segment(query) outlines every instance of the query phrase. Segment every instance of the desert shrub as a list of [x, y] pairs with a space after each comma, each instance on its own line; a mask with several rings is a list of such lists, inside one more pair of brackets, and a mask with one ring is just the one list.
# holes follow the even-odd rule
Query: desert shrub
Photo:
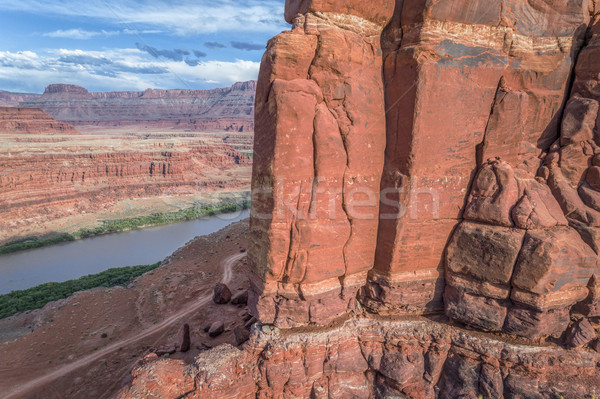
[[0, 246], [0, 254], [5, 254], [30, 249], [42, 247], [58, 243], [93, 237], [100, 235], [126, 231], [147, 227], [174, 223], [192, 220], [207, 216], [213, 216], [219, 214], [228, 213], [249, 208], [251, 203], [247, 200], [237, 202], [229, 200], [214, 205], [196, 204], [193, 207], [177, 211], [164, 213], [154, 213], [146, 216], [102, 221], [99, 226], [91, 228], [83, 228], [71, 234], [65, 233], [47, 238], [37, 237], [32, 237], [16, 241]]
[[68, 297], [79, 291], [87, 290], [98, 287], [110, 287], [127, 285], [135, 278], [149, 271], [156, 269], [160, 264], [160, 262], [150, 265], [143, 265], [128, 267], [112, 268], [97, 274], [87, 275], [77, 279], [58, 283], [56, 282], [51, 282], [43, 284], [24, 290], [13, 291], [4, 295], [0, 295], [0, 318], [7, 317], [22, 311], [41, 308], [49, 302]]

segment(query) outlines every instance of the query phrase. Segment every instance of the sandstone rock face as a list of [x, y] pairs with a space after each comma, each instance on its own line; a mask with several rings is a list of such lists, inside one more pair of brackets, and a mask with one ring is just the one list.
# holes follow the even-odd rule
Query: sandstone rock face
[[566, 338], [566, 343], [568, 347], [576, 348], [585, 345], [589, 343], [596, 338], [597, 334], [594, 328], [590, 323], [588, 319], [582, 318], [573, 325], [571, 330]]
[[[456, 224], [462, 218], [498, 226], [513, 227], [511, 212], [519, 194], [516, 178], [532, 180], [540, 164], [539, 156], [559, 137], [561, 111], [575, 58], [582, 45], [589, 20], [588, 1], [535, 3], [518, 1], [494, 1], [460, 5], [452, 1], [427, 2], [423, 1], [399, 2], [394, 19], [383, 34], [385, 88], [387, 112], [387, 137], [386, 160], [382, 181], [382, 199], [376, 259], [365, 294], [365, 303], [377, 312], [420, 313], [439, 310], [443, 307], [444, 250]], [[524, 215], [531, 199], [528, 194], [518, 210], [519, 223], [527, 223]], [[554, 223], [545, 213], [531, 216], [543, 224]], [[485, 164], [486, 159], [502, 159]], [[390, 214], [398, 217], [381, 217]]]
[[[386, 2], [374, 5], [320, 1], [286, 2], [286, 18], [294, 27], [272, 39], [263, 59], [257, 90], [251, 260], [254, 271], [251, 304], [259, 320], [285, 327], [309, 324], [326, 324], [352, 307], [358, 286], [363, 286], [359, 300], [373, 312], [399, 314], [437, 312], [445, 308], [451, 317], [487, 330], [506, 331], [532, 338], [565, 331], [569, 309], [589, 295], [587, 284], [596, 269], [597, 231], [593, 229], [600, 207], [600, 167], [592, 166], [599, 105], [593, 95], [576, 88], [596, 84], [598, 76], [588, 72], [588, 85], [576, 78], [573, 93], [568, 93], [576, 56], [594, 47], [594, 39], [581, 51], [586, 37], [594, 34], [593, 14], [595, 10], [587, 0], [537, 5], [498, 1], [461, 8], [450, 2]], [[523, 316], [538, 319], [534, 326], [521, 326]], [[589, 55], [580, 62], [595, 70]], [[551, 323], [545, 331], [532, 332], [545, 322]], [[555, 323], [546, 318], [551, 312], [557, 319]]]
[[[221, 346], [200, 355], [195, 362], [196, 389], [184, 397], [429, 398], [535, 398], [596, 396], [600, 391], [599, 354], [584, 347], [597, 345], [600, 289], [598, 256], [600, 249], [600, 20], [597, 0], [459, 2], [451, 0], [378, 2], [287, 0], [285, 17], [294, 27], [271, 40], [266, 51], [257, 88], [255, 154], [249, 259], [252, 270], [249, 306], [257, 321], [243, 349]], [[380, 176], [380, 184], [374, 190], [370, 178]], [[160, 372], [144, 378], [162, 381]], [[334, 195], [322, 199], [320, 188]], [[354, 188], [361, 190], [361, 196], [351, 197]], [[360, 205], [363, 218], [358, 216], [354, 207]]]
[[[496, 184], [488, 183], [494, 180], [488, 170], [500, 161], [489, 161], [480, 167], [462, 217], [485, 223], [482, 229], [490, 232], [502, 225], [517, 230], [526, 230], [522, 244], [511, 245], [519, 254], [517, 259], [507, 259], [507, 267], [513, 268], [509, 279], [499, 285], [493, 274], [484, 275], [483, 281], [475, 276], [468, 276], [454, 265], [455, 252], [471, 254], [469, 243], [461, 239], [461, 232], [466, 221], [462, 222], [449, 244], [446, 259], [446, 290], [445, 299], [446, 313], [454, 319], [486, 330], [501, 331], [530, 338], [537, 338], [552, 335], [560, 336], [569, 326], [571, 310], [588, 315], [597, 314], [598, 234], [598, 193], [596, 161], [599, 112], [598, 97], [587, 88], [597, 83], [597, 71], [595, 83], [583, 82], [590, 77], [586, 69], [599, 67], [589, 65], [589, 54], [594, 54], [598, 36], [593, 25], [588, 33], [591, 37], [587, 46], [582, 49], [575, 73], [575, 83], [563, 110], [559, 133], [554, 135], [555, 142], [548, 146], [538, 146], [540, 153], [534, 175], [517, 162], [506, 163], [507, 172], [502, 180], [496, 172]], [[489, 186], [490, 209], [486, 209], [479, 215], [474, 215], [471, 208], [481, 209], [480, 181]], [[495, 242], [485, 235], [480, 233], [471, 246], [487, 248]], [[514, 159], [499, 148], [493, 155], [505, 159]], [[501, 255], [501, 250], [494, 248], [487, 251], [488, 256]], [[482, 259], [478, 270], [486, 270], [481, 265], [487, 262]], [[487, 317], [481, 317], [483, 311]]]
[[[251, 295], [255, 313], [261, 321], [287, 327], [311, 323], [324, 324], [346, 312], [353, 304], [357, 292], [373, 264], [377, 233], [378, 196], [385, 142], [385, 128], [380, 35], [385, 23], [392, 15], [394, 5], [388, 2], [382, 7], [360, 6], [360, 11], [348, 14], [330, 11], [338, 5], [325, 2], [286, 2], [286, 15], [294, 16], [306, 9], [311, 11], [294, 19], [292, 30], [278, 35], [270, 41], [263, 59], [257, 88], [253, 180], [253, 202], [249, 259], [254, 268]], [[355, 11], [355, 1], [344, 6]]]
[[[194, 376], [195, 388], [181, 397], [188, 398], [233, 398], [278, 397], [317, 398], [390, 398], [396, 397], [417, 398], [545, 398], [561, 396], [566, 398], [589, 397], [600, 393], [600, 377], [597, 366], [600, 354], [592, 351], [577, 351], [510, 344], [428, 321], [383, 321], [364, 320], [349, 322], [325, 332], [289, 334], [285, 336], [253, 329], [250, 339], [242, 351], [225, 344], [201, 354], [185, 371], [186, 375]], [[167, 371], [166, 365], [174, 360], [156, 360], [142, 365], [134, 370], [134, 383], [120, 392], [121, 398], [148, 397], [159, 387], [166, 390], [176, 381], [172, 370]]]
[[59, 122], [38, 108], [12, 107], [0, 107], [0, 134], [28, 134], [32, 133], [41, 134], [58, 134], [77, 135], [79, 134], [74, 127], [66, 123]]
[[39, 107], [58, 120], [80, 126], [116, 127], [121, 126], [143, 126], [147, 128], [168, 128], [187, 129], [197, 131], [220, 130], [244, 132], [253, 132], [253, 105], [255, 96], [256, 82], [250, 81], [237, 83], [228, 88], [208, 90], [163, 90], [149, 89], [142, 92], [89, 92], [83, 87], [71, 85], [55, 84], [48, 86], [42, 96], [26, 99], [20, 104], [27, 107]]
[[229, 288], [225, 284], [219, 283], [214, 287], [213, 294], [213, 302], [217, 304], [224, 304], [228, 303], [231, 299], [232, 298], [232, 294]]

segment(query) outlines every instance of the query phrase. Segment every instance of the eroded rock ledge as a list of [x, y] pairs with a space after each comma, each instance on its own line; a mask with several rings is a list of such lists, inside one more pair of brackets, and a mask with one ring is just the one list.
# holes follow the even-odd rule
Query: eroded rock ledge
[[352, 319], [335, 328], [310, 331], [286, 332], [266, 326], [254, 326], [250, 340], [242, 350], [226, 345], [209, 350], [197, 359], [195, 364], [185, 365], [181, 361], [148, 359], [136, 370], [133, 384], [121, 392], [120, 398], [162, 397], [207, 398], [266, 398], [277, 397], [316, 398], [384, 398], [402, 397], [421, 398], [431, 397], [450, 398], [546, 398], [555, 397], [576, 398], [591, 397], [600, 393], [600, 354], [590, 350], [570, 351], [553, 345], [537, 346], [456, 328], [421, 318], [401, 320]]

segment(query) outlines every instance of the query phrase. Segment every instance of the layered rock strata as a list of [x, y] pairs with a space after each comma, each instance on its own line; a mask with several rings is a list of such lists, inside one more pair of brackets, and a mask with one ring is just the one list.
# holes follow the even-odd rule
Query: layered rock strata
[[28, 107], [39, 107], [56, 119], [79, 126], [116, 127], [138, 126], [146, 129], [159, 128], [175, 128], [181, 130], [186, 129], [196, 131], [220, 130], [244, 132], [253, 132], [253, 106], [255, 95], [256, 81], [235, 83], [232, 87], [209, 90], [166, 90], [148, 89], [142, 92], [88, 92], [85, 88], [73, 85], [55, 84], [48, 86], [42, 96], [27, 99], [19, 104]]
[[59, 122], [38, 108], [12, 107], [0, 107], [0, 134], [52, 134], [75, 135], [79, 134], [72, 125], [65, 123]]
[[[443, 307], [444, 260], [443, 253], [456, 223], [462, 219], [466, 198], [478, 167], [488, 158], [499, 157], [516, 168], [519, 176], [533, 178], [540, 163], [538, 156], [549, 147], [558, 136], [560, 117], [576, 56], [584, 42], [589, 16], [587, 0], [567, 3], [557, 1], [532, 3], [495, 1], [458, 6], [454, 1], [429, 2], [405, 1], [399, 3], [395, 18], [383, 37], [387, 124], [386, 164], [381, 187], [383, 196], [375, 265], [365, 291], [365, 303], [378, 312], [413, 313], [437, 311]], [[481, 213], [491, 212], [491, 206], [483, 207]], [[495, 220], [494, 224], [507, 225], [506, 221]]]
[[[123, 200], [147, 200], [181, 196], [191, 196], [206, 200], [215, 191], [248, 190], [251, 158], [239, 151], [250, 149], [242, 143], [233, 146], [224, 142], [222, 137], [198, 134], [191, 137], [164, 137], [154, 138], [93, 136], [79, 135], [74, 129], [61, 129], [67, 125], [54, 121], [43, 130], [39, 121], [12, 124], [5, 135], [0, 129], [0, 243], [24, 236], [45, 234], [59, 228], [65, 217], [88, 215], [105, 210]], [[134, 217], [135, 204], [126, 207]], [[47, 115], [38, 110], [38, 114]]]

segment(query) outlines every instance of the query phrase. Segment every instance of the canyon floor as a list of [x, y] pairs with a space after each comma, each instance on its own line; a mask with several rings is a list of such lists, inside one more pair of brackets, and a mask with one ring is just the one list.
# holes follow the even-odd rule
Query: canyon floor
[[101, 128], [88, 126], [77, 128], [81, 135], [54, 133], [0, 133], [0, 188], [0, 243], [31, 236], [40, 236], [74, 232], [80, 229], [94, 227], [102, 220], [122, 219], [156, 213], [171, 212], [201, 204], [214, 203], [224, 198], [237, 198], [249, 190], [252, 133], [235, 133], [219, 131], [195, 132], [183, 130], [134, 127]]
[[[0, 320], [0, 390], [5, 398], [109, 398], [129, 381], [131, 370], [145, 356], [158, 350], [167, 350], [175, 344], [179, 348], [183, 324], [190, 324], [191, 349], [184, 353], [177, 351], [170, 357], [190, 362], [200, 352], [223, 343], [235, 344], [234, 327], [244, 324], [245, 305], [216, 305], [212, 300], [213, 287], [220, 281], [227, 283], [234, 293], [247, 288], [245, 252], [248, 230], [247, 220], [231, 225], [214, 234], [195, 238], [164, 261], [164, 266], [139, 278], [127, 287], [103, 288], [78, 293], [67, 299], [51, 303], [42, 309], [24, 313]], [[203, 328], [217, 320], [225, 321], [225, 332], [219, 336], [211, 339]]]

